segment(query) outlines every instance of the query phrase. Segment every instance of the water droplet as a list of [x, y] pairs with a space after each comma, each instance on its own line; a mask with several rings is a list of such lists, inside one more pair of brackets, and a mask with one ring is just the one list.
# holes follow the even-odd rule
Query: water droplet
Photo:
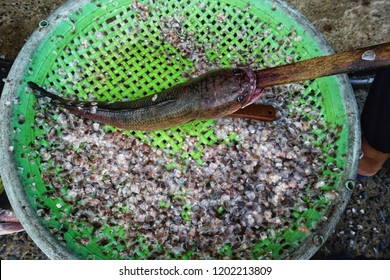
[[364, 60], [369, 61], [374, 61], [376, 57], [376, 54], [374, 50], [368, 50], [363, 53], [361, 58]]

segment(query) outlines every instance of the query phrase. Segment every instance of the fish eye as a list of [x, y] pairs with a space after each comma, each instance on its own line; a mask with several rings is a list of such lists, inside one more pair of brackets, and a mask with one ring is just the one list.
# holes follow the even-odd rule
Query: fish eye
[[246, 95], [241, 95], [239, 96], [238, 96], [236, 100], [238, 100], [236, 101], [240, 103], [244, 100], [245, 96]]
[[243, 75], [244, 77], [244, 72], [243, 71], [239, 69], [235, 69], [233, 72], [233, 75], [242, 77]]

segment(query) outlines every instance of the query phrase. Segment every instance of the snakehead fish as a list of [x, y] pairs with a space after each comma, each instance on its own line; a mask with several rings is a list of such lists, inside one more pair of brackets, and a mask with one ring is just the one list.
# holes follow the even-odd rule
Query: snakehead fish
[[85, 102], [68, 100], [47, 91], [33, 82], [28, 83], [30, 87], [38, 98], [43, 97], [49, 97], [52, 104], [65, 108], [71, 113], [106, 124], [125, 129], [147, 131], [166, 129], [197, 119], [203, 120], [216, 118], [228, 115], [256, 101], [262, 93], [262, 89], [256, 88], [256, 74], [249, 68], [225, 68], [211, 71], [153, 95], [146, 96], [132, 101], [102, 102]]

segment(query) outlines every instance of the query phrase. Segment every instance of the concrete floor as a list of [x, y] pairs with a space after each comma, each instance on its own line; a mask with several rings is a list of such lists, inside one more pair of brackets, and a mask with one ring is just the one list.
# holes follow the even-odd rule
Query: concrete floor
[[[340, 258], [390, 259], [390, 164], [388, 163], [382, 171], [362, 185], [355, 188], [349, 204], [334, 233], [320, 249], [313, 259]], [[289, 0], [288, 2], [310, 20], [320, 31], [333, 47], [336, 52], [384, 42], [390, 40], [390, 1], [386, 0]], [[37, 26], [39, 22], [65, 1], [61, 0], [44, 1], [38, 0], [3, 0], [0, 4], [0, 57], [11, 60], [15, 59], [19, 51], [28, 37]], [[19, 233], [0, 237], [0, 259], [43, 259], [47, 258], [31, 240], [26, 233]], [[360, 106], [364, 103], [365, 90], [356, 91], [358, 102]]]

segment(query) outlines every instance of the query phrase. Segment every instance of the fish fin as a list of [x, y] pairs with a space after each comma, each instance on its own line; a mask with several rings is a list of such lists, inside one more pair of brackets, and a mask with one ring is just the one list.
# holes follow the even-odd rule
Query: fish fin
[[[168, 105], [174, 102], [176, 102], [176, 99], [168, 99], [158, 102], [159, 103], [150, 102], [149, 97], [148, 95], [147, 97], [138, 99], [131, 101], [107, 102], [109, 103], [101, 102], [96, 102], [96, 106], [97, 110], [118, 111], [129, 111], [143, 109], [148, 109], [151, 107], [160, 108], [164, 106]], [[89, 104], [92, 107], [91, 103], [85, 103], [82, 107], [87, 109]]]

